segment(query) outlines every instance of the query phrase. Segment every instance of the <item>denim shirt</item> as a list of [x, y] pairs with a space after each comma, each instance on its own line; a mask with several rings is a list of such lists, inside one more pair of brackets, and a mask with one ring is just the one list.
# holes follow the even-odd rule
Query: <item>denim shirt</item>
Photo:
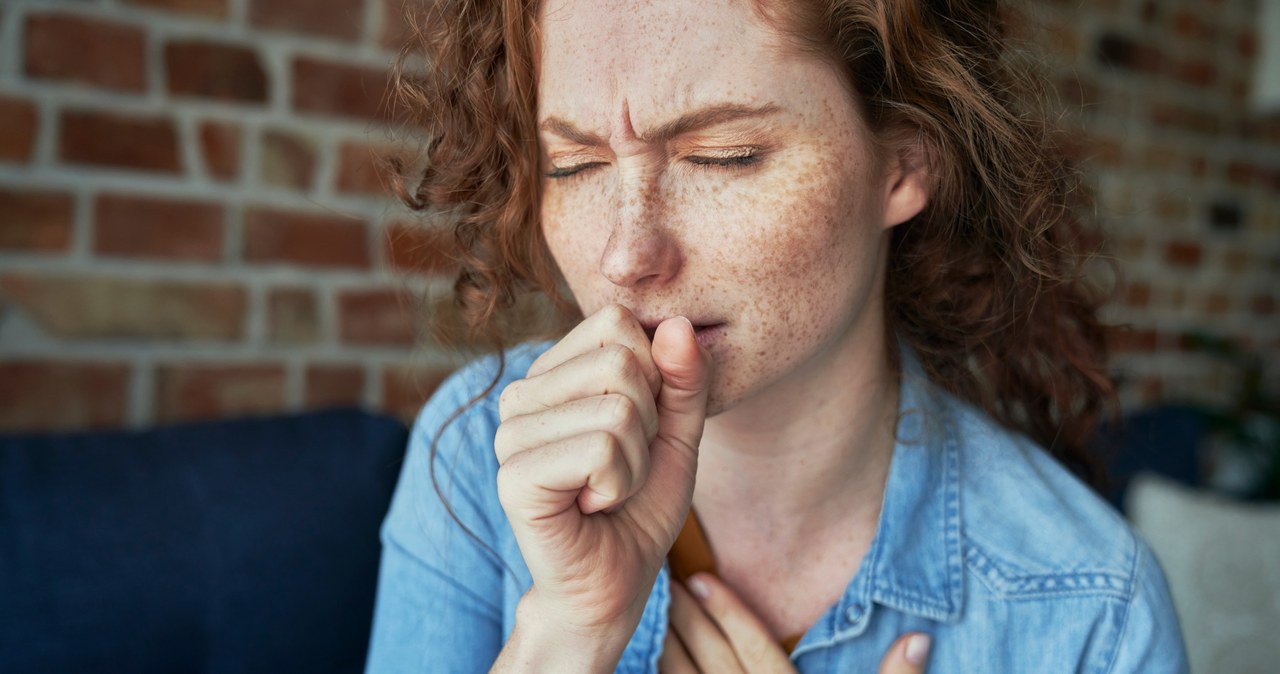
[[[1169, 673], [1188, 670], [1180, 631], [1163, 574], [1152, 554], [1119, 515], [1029, 439], [1002, 428], [983, 413], [930, 385], [909, 351], [904, 354], [898, 433], [876, 534], [858, 570], [839, 599], [806, 632], [790, 657], [799, 672], [874, 672], [890, 644], [905, 631], [924, 631], [934, 636], [929, 672], [1006, 672]], [[516, 606], [532, 582], [497, 496], [493, 438], [499, 422], [497, 398], [507, 383], [522, 377], [548, 343], [507, 351], [505, 372], [494, 389], [450, 424], [445, 420], [491, 382], [498, 359], [479, 360], [453, 376], [423, 409], [413, 430], [399, 484], [382, 529], [383, 553], [368, 665], [368, 672], [484, 672], [490, 667], [514, 626]], [[665, 566], [656, 579], [640, 622], [618, 664], [617, 672], [655, 673], [667, 627], [671, 580]], [[429, 471], [430, 446], [443, 425], [434, 465], [435, 485]]]

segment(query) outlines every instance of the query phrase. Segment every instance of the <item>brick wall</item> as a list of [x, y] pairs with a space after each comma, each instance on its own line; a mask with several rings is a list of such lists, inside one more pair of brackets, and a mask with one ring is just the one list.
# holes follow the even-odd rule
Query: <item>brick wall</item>
[[[429, 346], [421, 333], [419, 296], [448, 287], [448, 262], [433, 231], [411, 221], [386, 193], [376, 159], [409, 146], [395, 141], [383, 96], [403, 0], [7, 0], [0, 8], [0, 428], [66, 428], [134, 425], [348, 403], [409, 415], [457, 359]], [[1280, 347], [1280, 236], [1280, 122], [1248, 112], [1249, 79], [1260, 38], [1251, 32], [1257, 0], [1036, 0], [1025, 7], [1040, 27], [1018, 36], [1050, 74], [1067, 125], [1077, 131], [1123, 283], [1107, 319], [1132, 327], [1116, 333], [1116, 364], [1128, 406], [1175, 398], [1224, 396], [1232, 376], [1208, 358], [1185, 351], [1184, 331], [1204, 328], [1274, 357]]]
[[1081, 149], [1122, 284], [1106, 314], [1108, 322], [1129, 327], [1114, 333], [1114, 371], [1120, 376], [1126, 408], [1172, 399], [1224, 403], [1235, 393], [1239, 372], [1200, 351], [1189, 351], [1186, 334], [1197, 331], [1232, 340], [1244, 349], [1265, 355], [1273, 395], [1280, 380], [1280, 311], [1280, 114], [1252, 112], [1250, 106], [1253, 74], [1262, 37], [1253, 32], [1260, 4], [1255, 0], [1037, 0], [1028, 6], [1038, 28], [1021, 36], [1041, 55], [1069, 127], [1081, 133]]
[[423, 346], [418, 298], [431, 287], [447, 287], [449, 261], [438, 248], [433, 231], [414, 224], [389, 196], [379, 163], [395, 146], [384, 101], [387, 69], [403, 27], [400, 0], [7, 0], [0, 8], [0, 428], [64, 428], [133, 425], [351, 403], [408, 415], [456, 360]]

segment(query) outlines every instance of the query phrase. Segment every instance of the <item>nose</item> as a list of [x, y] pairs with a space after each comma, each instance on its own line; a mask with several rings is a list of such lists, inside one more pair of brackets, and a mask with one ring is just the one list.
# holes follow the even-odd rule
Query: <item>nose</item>
[[616, 205], [612, 230], [600, 260], [600, 271], [612, 284], [627, 288], [638, 288], [664, 285], [676, 277], [683, 263], [680, 245], [668, 227], [657, 185], [651, 185], [645, 190], [633, 189]]

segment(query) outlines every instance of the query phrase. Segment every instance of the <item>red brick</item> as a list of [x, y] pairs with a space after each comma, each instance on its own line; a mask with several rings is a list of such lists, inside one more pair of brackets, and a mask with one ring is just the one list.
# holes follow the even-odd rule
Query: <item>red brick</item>
[[407, 292], [389, 289], [349, 290], [341, 292], [337, 297], [340, 338], [343, 343], [361, 345], [412, 346], [416, 341], [422, 309], [417, 299]]
[[223, 257], [224, 225], [224, 208], [218, 203], [146, 197], [118, 194], [103, 194], [96, 199], [94, 214], [94, 250], [98, 255], [209, 262], [216, 262]]
[[452, 254], [453, 246], [453, 238], [452, 231], [444, 228], [400, 222], [392, 224], [387, 228], [385, 238], [385, 258], [390, 267], [399, 271], [432, 275], [446, 275], [455, 272], [458, 266]]
[[1154, 197], [1155, 214], [1165, 223], [1185, 220], [1191, 212], [1189, 197], [1184, 194], [1163, 193]]
[[29, 162], [32, 157], [37, 126], [36, 108], [31, 101], [4, 97], [0, 97], [0, 161], [10, 161]]
[[363, 0], [250, 0], [249, 18], [252, 25], [256, 27], [334, 38], [354, 42], [361, 34], [363, 23]]
[[200, 142], [206, 173], [218, 181], [232, 181], [239, 173], [241, 150], [241, 130], [237, 125], [212, 122], [206, 122], [200, 126]]
[[147, 86], [145, 55], [146, 37], [143, 29], [130, 25], [62, 14], [38, 14], [27, 16], [24, 38], [24, 62], [26, 75], [38, 78], [79, 82], [101, 87], [131, 92], [143, 92]]
[[1250, 308], [1255, 315], [1262, 316], [1271, 316], [1277, 313], [1277, 300], [1275, 296], [1271, 294], [1259, 294], [1254, 296], [1251, 300]]
[[1174, 70], [1174, 76], [1179, 80], [1187, 84], [1198, 87], [1210, 87], [1216, 82], [1218, 73], [1216, 68], [1212, 63], [1205, 61], [1185, 61], [1178, 64]]
[[383, 0], [382, 25], [379, 31], [379, 43], [385, 47], [396, 49], [403, 47], [413, 34], [411, 12], [420, 5], [410, 0]]
[[299, 57], [292, 64], [292, 106], [300, 112], [383, 122], [389, 121], [390, 115], [384, 104], [389, 82], [386, 68], [365, 67], [305, 57]]
[[1221, 259], [1221, 267], [1226, 271], [1233, 274], [1242, 274], [1248, 271], [1251, 265], [1252, 255], [1248, 249], [1233, 247], [1223, 251]]
[[205, 41], [183, 41], [166, 43], [164, 51], [167, 76], [167, 87], [170, 95], [187, 96], [234, 102], [266, 103], [268, 92], [267, 77], [257, 52], [251, 47]]
[[1203, 310], [1205, 314], [1212, 315], [1220, 315], [1228, 312], [1231, 308], [1231, 300], [1229, 296], [1224, 293], [1219, 292], [1215, 292], [1208, 295], [1205, 299]]
[[1126, 288], [1124, 294], [1124, 304], [1131, 307], [1144, 307], [1148, 305], [1151, 297], [1151, 289], [1148, 283], [1133, 283]]
[[154, 280], [140, 280], [103, 276], [57, 276], [8, 274], [0, 277], [0, 299], [10, 304], [12, 309], [23, 312], [49, 336], [70, 339], [201, 340], [231, 341], [242, 338], [247, 304], [245, 290], [236, 284]]
[[405, 421], [411, 423], [425, 403], [439, 386], [449, 375], [452, 370], [445, 368], [432, 368], [416, 367], [406, 366], [384, 368], [382, 372], [382, 410]]
[[63, 431], [122, 426], [125, 421], [128, 396], [129, 370], [127, 365], [116, 363], [38, 361], [0, 362], [0, 431]]
[[285, 407], [285, 375], [283, 366], [273, 364], [165, 364], [157, 368], [156, 417], [160, 422], [177, 422], [279, 412]]
[[1118, 257], [1123, 261], [1127, 261], [1137, 259], [1145, 252], [1147, 244], [1146, 238], [1139, 236], [1128, 236], [1119, 238], [1115, 240], [1115, 250]]
[[73, 211], [73, 200], [70, 194], [50, 191], [0, 188], [0, 249], [51, 252], [68, 250], [71, 238]]
[[1182, 38], [1197, 40], [1209, 40], [1213, 38], [1216, 31], [1198, 16], [1187, 10], [1180, 10], [1173, 15], [1173, 26], [1175, 34]]
[[370, 264], [366, 223], [360, 220], [324, 213], [285, 211], [262, 208], [254, 208], [247, 211], [245, 218], [245, 260], [256, 263], [283, 263], [317, 267], [334, 267], [367, 268]]
[[92, 111], [72, 110], [62, 112], [59, 146], [59, 157], [64, 162], [173, 173], [180, 173], [181, 165], [176, 131], [171, 119], [164, 117], [142, 117]]
[[1193, 178], [1200, 179], [1206, 175], [1208, 166], [1207, 158], [1203, 156], [1192, 157], [1189, 167], [1190, 174]]
[[1237, 161], [1231, 161], [1226, 168], [1226, 175], [1228, 182], [1236, 186], [1248, 186], [1253, 182], [1255, 175], [1260, 173], [1259, 167], [1245, 162]]
[[268, 297], [268, 339], [274, 343], [298, 344], [313, 343], [319, 340], [321, 330], [318, 305], [314, 292], [307, 288], [281, 288], [272, 290]]
[[222, 19], [228, 17], [228, 0], [123, 0], [128, 4], [176, 13], [196, 15], [217, 19]]
[[297, 135], [275, 130], [265, 132], [261, 142], [260, 177], [266, 184], [306, 191], [311, 187], [316, 164], [316, 155], [313, 143]]
[[340, 146], [335, 180], [337, 191], [343, 193], [355, 193], [388, 196], [393, 194], [391, 187], [394, 178], [391, 161], [400, 154], [390, 147], [348, 142]]
[[1106, 33], [1099, 38], [1097, 46], [1097, 57], [1103, 65], [1152, 74], [1160, 73], [1164, 68], [1165, 61], [1163, 53], [1157, 48], [1149, 44], [1137, 41], [1129, 37], [1113, 33]]
[[358, 406], [362, 404], [365, 374], [362, 367], [358, 365], [326, 365], [312, 365], [306, 368], [305, 377], [305, 406], [312, 409], [338, 407]]
[[1199, 244], [1187, 241], [1173, 241], [1165, 245], [1165, 261], [1171, 265], [1183, 267], [1194, 267], [1199, 265], [1202, 258], [1202, 249]]
[[1151, 352], [1157, 349], [1159, 341], [1159, 334], [1153, 329], [1137, 329], [1121, 326], [1111, 328], [1108, 332], [1108, 349], [1116, 353], [1139, 352]]
[[1255, 58], [1257, 54], [1257, 35], [1251, 30], [1247, 30], [1237, 35], [1235, 43], [1236, 49], [1239, 55], [1247, 60], [1251, 60]]

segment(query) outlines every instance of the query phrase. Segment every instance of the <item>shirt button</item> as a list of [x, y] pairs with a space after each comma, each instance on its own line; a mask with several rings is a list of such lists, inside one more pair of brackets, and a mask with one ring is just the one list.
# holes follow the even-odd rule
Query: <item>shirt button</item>
[[860, 604], [854, 604], [847, 609], [846, 614], [847, 620], [851, 623], [856, 623], [862, 616], [864, 609]]

